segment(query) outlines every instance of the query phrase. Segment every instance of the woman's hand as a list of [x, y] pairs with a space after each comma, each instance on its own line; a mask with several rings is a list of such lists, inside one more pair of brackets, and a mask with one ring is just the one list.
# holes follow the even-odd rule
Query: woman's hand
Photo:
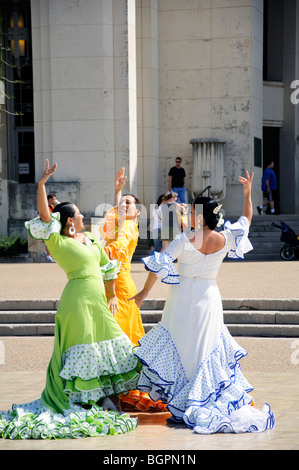
[[46, 168], [43, 174], [40, 179], [40, 182], [44, 184], [56, 171], [57, 167], [57, 163], [55, 163], [50, 169], [49, 166], [49, 161], [50, 160], [46, 159]]
[[245, 195], [249, 195], [251, 194], [251, 190], [254, 173], [252, 172], [250, 177], [248, 171], [246, 171], [246, 176], [244, 177], [239, 176], [239, 183], [240, 181], [243, 185], [244, 193]]
[[142, 305], [148, 293], [148, 292], [143, 289], [141, 291], [127, 301], [135, 300], [136, 305], [137, 305], [140, 309]]
[[115, 178], [115, 192], [120, 192], [125, 184], [127, 178], [125, 175], [125, 168], [123, 167], [117, 174]]
[[157, 275], [153, 272], [149, 271], [147, 279], [142, 290], [134, 296], [129, 299], [128, 300], [128, 301], [135, 300], [136, 305], [140, 308], [142, 306], [143, 302], [148, 295], [151, 290], [157, 279]]
[[117, 174], [115, 178], [114, 187], [115, 192], [114, 195], [114, 206], [118, 206], [120, 203], [123, 185], [124, 187], [126, 180], [127, 177], [125, 175], [125, 169], [123, 166], [120, 171]]
[[107, 300], [108, 307], [113, 315], [113, 317], [116, 313], [116, 310], [119, 314], [118, 302], [117, 304], [117, 299], [116, 295], [115, 295], [111, 297], [111, 298]]
[[252, 209], [251, 192], [252, 182], [254, 174], [252, 172], [250, 177], [248, 171], [246, 171], [246, 176], [244, 177], [239, 176], [239, 180], [243, 185], [244, 195], [243, 216], [247, 217], [248, 221], [249, 221], [249, 225], [251, 224], [253, 211]]

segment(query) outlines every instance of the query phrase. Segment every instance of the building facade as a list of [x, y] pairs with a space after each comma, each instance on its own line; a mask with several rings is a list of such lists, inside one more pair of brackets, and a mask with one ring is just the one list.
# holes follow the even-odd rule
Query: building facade
[[189, 200], [210, 185], [212, 194], [222, 202], [228, 215], [240, 214], [242, 197], [238, 176], [246, 170], [255, 172], [253, 197], [254, 207], [261, 202], [261, 176], [268, 161], [275, 160], [279, 185], [277, 206], [282, 213], [299, 213], [299, 195], [296, 190], [299, 179], [299, 91], [299, 0], [2, 0], [1, 5], [2, 61], [1, 65], [2, 87], [0, 140], [0, 232], [18, 230], [25, 220], [36, 214], [36, 184], [43, 170], [46, 157], [51, 163], [58, 162], [58, 169], [49, 186], [59, 200], [72, 199], [86, 216], [100, 215], [99, 208], [103, 203], [112, 204], [114, 174], [124, 165], [127, 176], [126, 190], [139, 196], [145, 206], [155, 203], [159, 195], [167, 190], [168, 172], [179, 154], [187, 175], [186, 182]]

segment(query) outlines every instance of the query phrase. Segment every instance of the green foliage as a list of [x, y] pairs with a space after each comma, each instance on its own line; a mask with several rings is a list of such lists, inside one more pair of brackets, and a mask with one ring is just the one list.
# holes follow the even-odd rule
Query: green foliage
[[18, 235], [11, 235], [13, 236], [5, 235], [0, 235], [0, 257], [9, 257], [16, 256], [22, 253], [26, 253], [28, 249], [28, 243], [26, 238]]

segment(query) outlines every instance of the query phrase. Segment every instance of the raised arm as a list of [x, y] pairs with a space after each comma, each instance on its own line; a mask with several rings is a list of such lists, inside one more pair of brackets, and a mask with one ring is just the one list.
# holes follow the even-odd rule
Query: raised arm
[[126, 181], [125, 170], [124, 166], [117, 174], [115, 178], [115, 183], [114, 202], [114, 206], [118, 206], [120, 202], [122, 194], [122, 189]]
[[47, 158], [46, 163], [46, 168], [38, 183], [38, 187], [37, 204], [39, 216], [42, 221], [48, 223], [51, 219], [45, 186], [45, 184], [50, 177], [54, 174], [57, 168], [57, 164], [55, 164], [49, 169], [49, 162]]
[[248, 171], [246, 171], [246, 176], [244, 177], [239, 177], [239, 181], [243, 184], [244, 195], [243, 216], [247, 217], [248, 221], [249, 221], [249, 225], [251, 224], [253, 212], [252, 207], [251, 191], [254, 172], [253, 174], [252, 172], [250, 177]]

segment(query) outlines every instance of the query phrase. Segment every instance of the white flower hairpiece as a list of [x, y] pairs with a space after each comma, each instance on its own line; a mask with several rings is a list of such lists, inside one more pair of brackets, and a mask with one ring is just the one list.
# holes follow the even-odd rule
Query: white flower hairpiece
[[221, 204], [217, 206], [213, 211], [214, 214], [217, 215], [222, 207], [222, 204]]
[[218, 212], [221, 210], [220, 209], [222, 208], [222, 204], [218, 205], [213, 211], [213, 212], [217, 217], [218, 221], [217, 226], [218, 227], [222, 226], [224, 223], [223, 214]]
[[218, 220], [217, 227], [219, 227], [223, 225], [224, 224], [224, 220], [223, 215], [224, 214], [220, 213], [218, 215]]

